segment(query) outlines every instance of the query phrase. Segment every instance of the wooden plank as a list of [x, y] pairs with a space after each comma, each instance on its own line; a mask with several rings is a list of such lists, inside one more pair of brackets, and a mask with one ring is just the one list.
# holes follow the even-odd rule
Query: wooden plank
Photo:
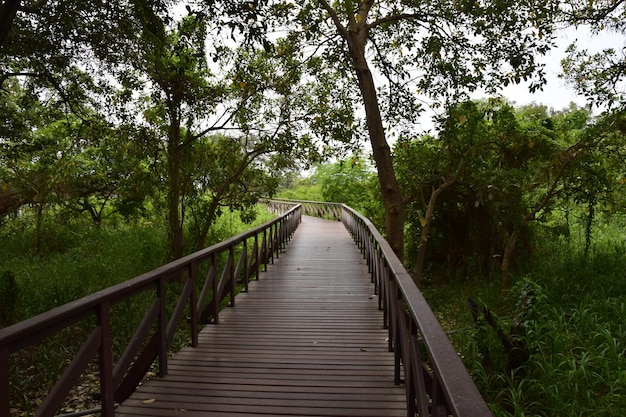
[[169, 373], [166, 377], [149, 380], [115, 411], [117, 417], [144, 416], [299, 416], [406, 416], [405, 387], [394, 385], [394, 357], [388, 350], [388, 336], [368, 272], [366, 263], [341, 223], [305, 217], [302, 224], [283, 253], [260, 276], [260, 280], [249, 282], [249, 291], [238, 295], [236, 307], [220, 312], [220, 325], [208, 325], [199, 334], [197, 347], [183, 349], [169, 361]]

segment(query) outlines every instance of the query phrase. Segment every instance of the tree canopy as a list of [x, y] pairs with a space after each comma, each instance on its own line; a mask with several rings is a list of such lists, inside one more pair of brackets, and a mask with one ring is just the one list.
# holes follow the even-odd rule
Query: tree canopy
[[603, 0], [591, 2], [574, 0], [561, 2], [562, 20], [569, 25], [586, 28], [594, 35], [605, 33], [613, 34], [617, 42], [622, 41], [621, 45], [607, 45], [598, 52], [590, 52], [585, 49], [580, 49], [576, 43], [572, 43], [567, 50], [568, 54], [563, 61], [563, 77], [571, 83], [579, 93], [586, 97], [591, 105], [610, 108], [619, 108], [623, 111], [626, 104], [624, 78], [626, 74], [626, 56], [623, 49], [626, 45], [626, 3], [622, 0]]
[[[621, 169], [608, 169], [609, 154], [618, 155], [614, 147], [623, 148], [618, 139], [623, 134], [600, 127], [602, 123], [592, 124], [589, 111], [573, 106], [562, 111], [553, 111], [538, 105], [524, 106], [516, 109], [501, 99], [492, 99], [482, 102], [464, 102], [450, 107], [440, 122], [440, 132], [437, 137], [429, 136], [402, 139], [395, 145], [396, 165], [404, 192], [409, 198], [409, 228], [417, 238], [410, 241], [409, 252], [415, 254], [414, 275], [419, 282], [425, 265], [427, 245], [430, 252], [429, 263], [464, 269], [470, 268], [469, 273], [488, 275], [494, 266], [501, 270], [504, 288], [508, 287], [508, 275], [516, 252], [529, 251], [533, 244], [533, 223], [553, 227], [558, 233], [568, 233], [568, 220], [562, 217], [573, 203], [586, 207], [590, 222], [598, 202], [614, 201], [620, 195], [614, 191], [621, 183]], [[474, 265], [467, 265], [467, 259], [473, 259]]]
[[[404, 256], [405, 216], [414, 224], [416, 200], [425, 208], [433, 195], [435, 201], [462, 184], [469, 169], [479, 174], [485, 168], [473, 158], [478, 151], [488, 150], [482, 164], [503, 163], [514, 173], [523, 168], [528, 180], [554, 176], [559, 164], [548, 162], [557, 152], [540, 146], [554, 129], [536, 124], [539, 119], [555, 124], [554, 115], [534, 109], [524, 116], [502, 108], [487, 110], [464, 103], [470, 91], [495, 93], [506, 84], [528, 81], [531, 91], [542, 87], [546, 77], [539, 59], [553, 47], [556, 24], [588, 25], [595, 31], [608, 29], [623, 33], [623, 2], [491, 1], [282, 1], [256, 0], [247, 2], [148, 0], [130, 0], [121, 2], [2, 1], [0, 12], [0, 73], [3, 151], [1, 213], [15, 212], [20, 206], [59, 204], [68, 210], [87, 213], [97, 224], [110, 213], [138, 214], [146, 199], [166, 213], [172, 257], [181, 256], [186, 247], [201, 247], [208, 226], [224, 205], [244, 210], [258, 195], [275, 191], [278, 176], [288, 170], [311, 166], [334, 154], [342, 159], [368, 137], [385, 212], [384, 232], [396, 252]], [[594, 103], [620, 110], [623, 85], [623, 60], [615, 49], [583, 59], [584, 51], [574, 51], [564, 63], [565, 75]], [[410, 165], [432, 160], [431, 173], [444, 173], [429, 180], [436, 194], [404, 187], [394, 157]], [[414, 143], [417, 119], [425, 105], [447, 110], [448, 122], [440, 121], [440, 135]], [[608, 139], [608, 130], [623, 132], [619, 110], [598, 123], [597, 134]], [[411, 152], [405, 155], [387, 141], [392, 131]], [[514, 165], [535, 156], [540, 148], [547, 159], [520, 167]], [[517, 150], [500, 143], [501, 137], [522, 141]], [[464, 123], [451, 122], [464, 107]], [[325, 192], [340, 192], [336, 184], [328, 183]], [[515, 197], [508, 204], [520, 206]], [[185, 228], [194, 229], [186, 239]]]
[[421, 108], [420, 99], [435, 100], [439, 105], [480, 88], [492, 91], [509, 83], [530, 80], [533, 91], [543, 84], [543, 71], [535, 58], [548, 52], [552, 42], [554, 3], [542, 1], [521, 3], [498, 0], [489, 2], [399, 1], [316, 1], [272, 3], [271, 8], [280, 19], [274, 20], [278, 26], [289, 28], [289, 39], [298, 44], [298, 49], [306, 51], [305, 60], [321, 59], [337, 68], [343, 84], [352, 93], [353, 107], [364, 108], [366, 125], [385, 207], [385, 229], [389, 242], [399, 256], [403, 257], [404, 221], [404, 198], [398, 185], [387, 139], [387, 130], [392, 127], [402, 131], [402, 125], [412, 129]]

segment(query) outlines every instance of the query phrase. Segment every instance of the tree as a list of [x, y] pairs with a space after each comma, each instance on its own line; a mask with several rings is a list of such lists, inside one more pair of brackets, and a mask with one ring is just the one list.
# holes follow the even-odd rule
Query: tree
[[464, 102], [450, 108], [442, 120], [438, 137], [427, 136], [403, 140], [396, 145], [397, 169], [405, 193], [409, 198], [409, 228], [420, 239], [409, 243], [411, 250], [417, 254], [413, 272], [419, 282], [425, 264], [427, 244], [434, 253], [429, 258], [432, 263], [450, 263], [455, 269], [468, 268], [467, 261], [472, 258], [480, 274], [489, 270], [489, 265], [496, 259], [499, 264], [503, 288], [509, 288], [509, 274], [516, 251], [532, 246], [532, 235], [529, 231], [529, 224], [543, 221], [568, 198], [574, 198], [580, 205], [596, 200], [608, 191], [606, 174], [595, 165], [599, 160], [597, 153], [608, 143], [595, 135], [587, 124], [588, 112], [574, 107], [558, 113], [536, 105], [516, 109], [501, 100], [493, 99], [485, 102]]
[[[141, 17], [136, 12], [136, 4], [148, 4], [156, 10], [163, 12], [170, 1], [137, 0], [114, 3], [100, 1], [54, 0], [46, 1], [8, 0], [0, 3], [0, 93], [6, 103], [15, 88], [22, 89], [28, 94], [19, 96], [29, 100], [38, 109], [43, 102], [49, 110], [55, 107], [54, 112], [48, 111], [49, 118], [31, 122], [31, 129], [42, 129], [47, 123], [62, 122], [62, 118], [72, 118], [67, 129], [83, 129], [89, 125], [109, 126], [111, 122], [119, 123], [118, 108], [125, 107], [118, 99], [111, 75], [123, 58], [131, 54], [135, 30]], [[18, 187], [18, 182], [12, 180], [10, 190], [0, 194], [0, 207], [3, 213], [33, 201], [33, 186]], [[32, 132], [16, 130], [18, 124], [12, 123], [11, 131], [4, 131], [1, 140], [8, 159], [22, 151], [31, 152], [27, 147], [14, 145], [31, 143]], [[17, 123], [21, 117], [13, 107], [7, 119]], [[32, 114], [26, 104], [20, 108], [24, 115]], [[67, 139], [76, 138], [73, 134], [69, 134]], [[77, 143], [73, 149], [81, 149]], [[89, 203], [85, 208], [93, 210]]]
[[[609, 108], [619, 107], [623, 108], [626, 103], [625, 93], [626, 59], [623, 48], [619, 49], [616, 44], [605, 48], [600, 52], [591, 54], [588, 50], [580, 50], [574, 42], [567, 49], [568, 56], [562, 61], [563, 71], [563, 77], [573, 85], [579, 93], [585, 96], [591, 105]], [[570, 0], [562, 2], [561, 8], [562, 18], [568, 25], [588, 27], [592, 34], [597, 35], [603, 32], [608, 32], [624, 36], [626, 32], [626, 2], [622, 0], [605, 0], [595, 1]]]
[[146, 173], [142, 167], [143, 157], [133, 149], [132, 142], [123, 128], [113, 126], [100, 115], [84, 111], [81, 117], [65, 112], [59, 102], [50, 98], [44, 101], [29, 82], [22, 85], [15, 80], [9, 80], [11, 94], [0, 95], [0, 113], [5, 121], [1, 134], [0, 151], [0, 177], [2, 181], [3, 196], [14, 196], [2, 200], [9, 202], [3, 208], [0, 215], [11, 213], [28, 204], [37, 208], [37, 227], [41, 224], [44, 208], [53, 204], [72, 211], [89, 214], [94, 223], [100, 224], [105, 216], [118, 212], [127, 215], [141, 204], [149, 189], [145, 186]]
[[217, 135], [198, 140], [193, 146], [192, 159], [185, 164], [191, 187], [185, 194], [193, 218], [192, 227], [196, 251], [204, 247], [209, 230], [224, 208], [231, 210], [239, 210], [242, 220], [247, 222], [254, 219], [254, 208], [262, 196], [273, 194], [278, 184], [278, 179], [272, 169], [270, 161], [258, 154], [262, 148], [255, 149], [253, 143], [243, 143], [240, 138]]
[[[416, 89], [421, 95], [442, 101], [482, 87], [490, 91], [512, 82], [532, 80], [532, 89], [540, 88], [544, 74], [534, 57], [546, 53], [551, 43], [551, 20], [554, 7], [551, 2], [518, 2], [497, 0], [483, 3], [472, 1], [357, 1], [345, 0], [334, 2], [321, 0], [273, 5], [281, 24], [291, 23], [292, 35], [312, 57], [320, 57], [341, 70], [349, 88], [358, 87], [359, 99], [364, 107], [366, 124], [384, 203], [387, 239], [398, 256], [403, 256], [404, 198], [398, 185], [387, 138], [388, 126], [412, 125], [420, 108]], [[378, 75], [383, 76], [385, 81], [377, 85]]]
[[[208, 210], [204, 217], [195, 215], [196, 247], [201, 246], [220, 206], [227, 202], [241, 208], [255, 204], [260, 191], [252, 189], [263, 183], [270, 186], [265, 192], [271, 192], [276, 186], [265, 181], [265, 174], [246, 186], [241, 181], [252, 178], [250, 173], [261, 172], [257, 164], [262, 158], [278, 167], [292, 165], [295, 158], [314, 161], [326, 153], [334, 152], [331, 142], [351, 141], [352, 108], [342, 106], [343, 101], [331, 102], [328, 98], [332, 83], [320, 75], [324, 72], [319, 64], [312, 63], [304, 68], [296, 61], [289, 40], [278, 40], [275, 48], [231, 47], [216, 39], [207, 54], [206, 45], [209, 23], [204, 14], [190, 11], [171, 31], [163, 20], [146, 8], [146, 19], [140, 33], [138, 54], [129, 58], [130, 70], [121, 81], [130, 86], [141, 84], [141, 80], [147, 79], [149, 88], [144, 93], [144, 136], [160, 157], [161, 176], [166, 190], [168, 230], [172, 259], [182, 256], [185, 248], [184, 229], [189, 208]], [[206, 62], [209, 57], [213, 58], [220, 74], [214, 75]], [[306, 79], [314, 71], [318, 72], [317, 85]], [[327, 120], [319, 117], [320, 108], [333, 117]], [[197, 152], [213, 154], [212, 160], [205, 160]], [[325, 143], [325, 147], [318, 147], [317, 137]], [[223, 166], [209, 166], [219, 161]]]
[[374, 221], [378, 220], [381, 208], [379, 194], [375, 172], [369, 161], [357, 154], [352, 155], [335, 163], [322, 164], [316, 167], [315, 172], [310, 179], [320, 186], [324, 201], [343, 203], [361, 212]]

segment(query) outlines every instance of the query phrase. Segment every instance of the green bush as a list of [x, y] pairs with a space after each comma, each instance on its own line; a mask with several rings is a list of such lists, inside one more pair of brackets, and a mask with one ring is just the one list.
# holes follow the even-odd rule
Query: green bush
[[509, 297], [520, 296], [530, 284], [535, 295], [532, 311], [524, 325], [523, 343], [529, 357], [523, 365], [508, 372], [501, 367], [490, 367], [479, 354], [484, 351], [485, 341], [491, 340], [489, 348], [496, 350], [502, 346], [485, 336], [484, 328], [479, 327], [473, 340], [468, 334], [458, 342], [463, 348], [467, 363], [485, 397], [491, 405], [496, 416], [619, 416], [626, 407], [626, 294], [623, 272], [626, 268], [624, 252], [623, 219], [614, 219], [599, 226], [590, 253], [585, 257], [585, 234], [576, 230], [572, 238], [555, 239], [545, 241], [533, 271], [519, 280]]

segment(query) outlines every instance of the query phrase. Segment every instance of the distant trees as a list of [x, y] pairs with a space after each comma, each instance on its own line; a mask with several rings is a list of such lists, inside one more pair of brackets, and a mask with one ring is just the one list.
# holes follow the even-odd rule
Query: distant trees
[[384, 227], [384, 212], [377, 179], [376, 172], [370, 161], [358, 154], [353, 154], [336, 162], [318, 165], [310, 178], [313, 183], [320, 186], [324, 201], [344, 203], [365, 215], [380, 227]]
[[[369, 176], [360, 160], [345, 157], [368, 134], [385, 214], [384, 231], [396, 254], [404, 256], [405, 219], [413, 228], [420, 224], [420, 244], [408, 238], [417, 276], [425, 266], [426, 240], [436, 240], [438, 217], [452, 194], [478, 202], [470, 211], [493, 210], [492, 217], [506, 212], [508, 223], [465, 225], [470, 227], [492, 227], [502, 238], [489, 256], [502, 256], [504, 271], [509, 258], [524, 232], [524, 224], [540, 216], [555, 195], [562, 195], [565, 178], [570, 195], [585, 201], [592, 200], [584, 175], [569, 178], [568, 173], [595, 142], [555, 130], [557, 115], [528, 110], [530, 115], [514, 112], [503, 103], [475, 104], [464, 102], [467, 92], [483, 89], [492, 93], [502, 86], [528, 80], [533, 91], [545, 82], [538, 58], [552, 47], [555, 20], [591, 25], [593, 31], [608, 27], [623, 33], [623, 1], [572, 2], [454, 1], [281, 1], [255, 0], [250, 2], [133, 0], [117, 2], [45, 1], [5, 1], [0, 4], [0, 112], [5, 122], [0, 128], [0, 216], [27, 204], [42, 210], [48, 203], [88, 215], [97, 224], [114, 212], [127, 216], [144, 210], [146, 198], [165, 215], [172, 258], [181, 256], [186, 249], [202, 246], [211, 223], [225, 206], [246, 210], [260, 194], [274, 192], [279, 175], [301, 164], [308, 167], [336, 154], [345, 163], [319, 169], [320, 178]], [[623, 60], [615, 49], [581, 61], [583, 51], [572, 54], [565, 62], [566, 76], [595, 103], [619, 110], [623, 103]], [[424, 100], [448, 110], [438, 137], [415, 138], [415, 125]], [[606, 148], [618, 152], [624, 117], [617, 111], [594, 125]], [[330, 179], [321, 189], [327, 195], [341, 195], [364, 204]], [[387, 141], [391, 131], [401, 137], [393, 151]], [[594, 164], [586, 166], [590, 184], [597, 179]], [[506, 189], [500, 205], [488, 204]], [[552, 127], [536, 124], [549, 119]], [[620, 167], [619, 158], [606, 159]]]
[[[495, 265], [501, 270], [503, 288], [509, 287], [509, 274], [515, 253], [532, 248], [534, 236], [530, 224], [552, 220], [551, 213], [558, 208], [566, 208], [570, 201], [590, 208], [601, 199], [608, 199], [614, 186], [619, 183], [619, 172], [607, 170], [601, 155], [612, 140], [598, 131], [598, 126], [590, 123], [589, 114], [586, 110], [572, 107], [561, 112], [554, 112], [535, 104], [516, 109], [502, 100], [492, 99], [484, 102], [466, 102], [450, 107], [441, 123], [438, 137], [427, 136], [401, 139], [394, 148], [397, 170], [404, 192], [409, 198], [408, 212], [410, 236], [414, 236], [409, 243], [409, 253], [414, 253], [413, 272], [415, 279], [420, 283], [427, 258], [433, 264], [448, 265], [456, 269], [473, 269], [475, 273], [487, 274]], [[593, 216], [592, 208], [588, 213]]]

